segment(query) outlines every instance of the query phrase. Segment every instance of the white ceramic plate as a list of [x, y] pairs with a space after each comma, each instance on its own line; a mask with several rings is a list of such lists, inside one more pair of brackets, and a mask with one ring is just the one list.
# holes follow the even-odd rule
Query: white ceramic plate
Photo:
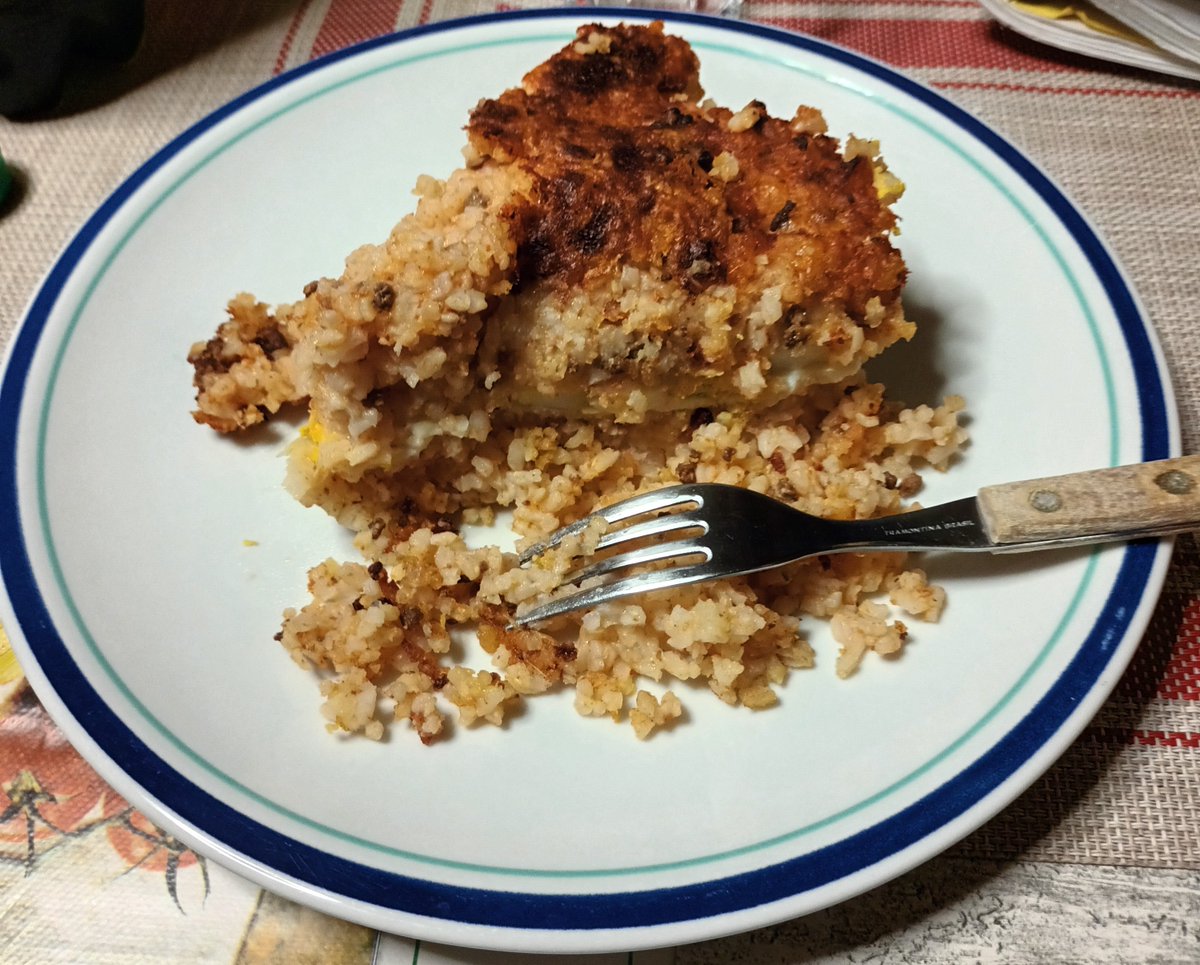
[[[118, 790], [190, 845], [275, 891], [349, 920], [439, 942], [524, 950], [597, 951], [694, 941], [804, 914], [854, 895], [918, 864], [988, 819], [1052, 763], [1100, 705], [1135, 647], [1160, 586], [1169, 551], [1159, 543], [1020, 558], [930, 557], [927, 568], [951, 593], [943, 622], [918, 628], [902, 660], [869, 660], [850, 683], [835, 679], [827, 629], [812, 626], [820, 666], [789, 681], [778, 709], [759, 714], [729, 709], [703, 691], [687, 692], [688, 723], [640, 745], [626, 727], [576, 717], [569, 694], [539, 698], [503, 729], [476, 728], [427, 749], [400, 728], [389, 742], [341, 741], [324, 732], [315, 685], [272, 641], [282, 608], [303, 602], [305, 569], [328, 555], [354, 558], [346, 537], [318, 511], [305, 511], [281, 489], [283, 433], [243, 445], [192, 425], [188, 344], [212, 332], [231, 293], [248, 288], [267, 301], [291, 300], [310, 278], [337, 273], [345, 253], [384, 234], [413, 203], [408, 191], [420, 172], [447, 173], [457, 165], [466, 113], [480, 96], [499, 92], [571, 38], [577, 12], [448, 23], [369, 43], [274, 80], [211, 115], [154, 156], [103, 204], [51, 269], [12, 345], [0, 392], [2, 570], [9, 600], [1, 615], [36, 691], [79, 749]], [[1175, 417], [1157, 346], [1120, 271], [1080, 214], [1027, 159], [965, 112], [892, 71], [844, 50], [757, 26], [675, 16], [668, 25], [695, 44], [709, 93], [734, 107], [758, 96], [777, 114], [804, 102], [822, 106], [834, 133], [876, 136], [909, 190], [900, 204], [912, 312], [924, 325], [913, 345], [896, 349], [878, 372], [912, 403], [955, 391], [968, 399], [973, 444], [954, 470], [931, 481], [928, 501], [967, 494], [986, 483], [1167, 456], [1177, 451]]]

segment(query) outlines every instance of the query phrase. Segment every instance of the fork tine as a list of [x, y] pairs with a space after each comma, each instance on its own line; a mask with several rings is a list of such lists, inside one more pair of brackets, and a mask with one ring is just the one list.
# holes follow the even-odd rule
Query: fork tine
[[593, 607], [613, 600], [651, 591], [681, 586], [710, 579], [721, 575], [720, 566], [710, 560], [702, 563], [687, 565], [670, 570], [636, 574], [624, 579], [571, 594], [551, 600], [514, 617], [513, 626], [524, 626], [564, 614]]
[[621, 569], [643, 564], [684, 556], [703, 554], [706, 562], [712, 557], [711, 550], [696, 539], [672, 541], [639, 548], [603, 559], [567, 576], [568, 582], [579, 583]]
[[659, 489], [628, 498], [599, 510], [592, 515], [599, 515], [611, 524], [625, 520], [637, 515], [661, 511], [677, 506], [702, 502], [701, 498], [687, 487], [681, 485]]
[[644, 522], [632, 523], [615, 531], [604, 534], [597, 543], [595, 550], [599, 551], [642, 539], [682, 530], [700, 529], [707, 533], [709, 526], [708, 522], [699, 518], [694, 513], [688, 511], [653, 518]]
[[553, 532], [546, 540], [533, 544], [521, 553], [519, 557], [519, 564], [523, 566], [547, 551], [559, 545], [564, 539], [583, 532], [599, 514], [591, 514]]
[[546, 540], [530, 546], [520, 555], [519, 562], [523, 565], [550, 549], [559, 545], [564, 539], [582, 532], [598, 517], [610, 525], [637, 516], [700, 501], [699, 497], [687, 491], [685, 487], [679, 486], [649, 492], [635, 496], [600, 509], [591, 514], [552, 533]]

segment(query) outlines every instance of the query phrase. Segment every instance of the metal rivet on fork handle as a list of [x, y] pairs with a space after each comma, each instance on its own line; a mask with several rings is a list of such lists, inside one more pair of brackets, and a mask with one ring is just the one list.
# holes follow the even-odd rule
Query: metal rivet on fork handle
[[1172, 470], [1160, 474], [1155, 479], [1155, 483], [1166, 492], [1173, 495], [1183, 495], [1192, 491], [1195, 486], [1195, 478], [1184, 472], [1176, 470]]
[[1035, 490], [1030, 496], [1029, 500], [1032, 507], [1039, 512], [1048, 513], [1056, 512], [1062, 508], [1062, 500], [1058, 494], [1049, 490]]

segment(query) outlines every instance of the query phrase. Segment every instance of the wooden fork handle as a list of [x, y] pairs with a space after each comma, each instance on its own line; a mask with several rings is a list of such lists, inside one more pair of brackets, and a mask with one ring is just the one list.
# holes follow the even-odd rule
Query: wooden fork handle
[[1159, 535], [1200, 529], [1200, 456], [1192, 455], [1177, 458], [986, 487], [977, 493], [980, 513], [990, 537], [999, 546], [1065, 541], [1082, 542]]

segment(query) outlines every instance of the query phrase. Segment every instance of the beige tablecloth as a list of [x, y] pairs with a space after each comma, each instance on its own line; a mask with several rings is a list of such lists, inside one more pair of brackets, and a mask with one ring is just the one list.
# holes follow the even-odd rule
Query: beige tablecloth
[[[1200, 962], [1200, 557], [1193, 537], [1180, 539], [1162, 600], [1133, 664], [1094, 722], [1050, 771], [1000, 816], [934, 861], [873, 892], [824, 912], [759, 932], [631, 959], [642, 965], [670, 961], [685, 963], [1049, 961]], [[996, 27], [974, 3], [955, 0], [833, 0], [826, 2], [749, 1], [743, 16], [811, 34], [868, 53], [933, 86], [1011, 139], [1063, 186], [1110, 243], [1131, 277], [1161, 338], [1178, 394], [1186, 453], [1200, 451], [1200, 339], [1196, 223], [1200, 210], [1200, 87], [1044, 50]], [[473, 961], [473, 955], [411, 944], [326, 918], [270, 896], [201, 858], [145, 820], [94, 776], [52, 726], [1, 646], [0, 790], [0, 960], [9, 961], [147, 962], [164, 960], [261, 962]], [[108, 192], [165, 141], [219, 105], [275, 74], [358, 40], [412, 25], [498, 7], [493, 3], [440, 0], [214, 0], [206, 5], [149, 0], [146, 38], [135, 60], [118, 68], [80, 68], [52, 115], [0, 124], [0, 148], [16, 174], [17, 188], [0, 209], [0, 343], [9, 339], [34, 288], [61, 246]]]

